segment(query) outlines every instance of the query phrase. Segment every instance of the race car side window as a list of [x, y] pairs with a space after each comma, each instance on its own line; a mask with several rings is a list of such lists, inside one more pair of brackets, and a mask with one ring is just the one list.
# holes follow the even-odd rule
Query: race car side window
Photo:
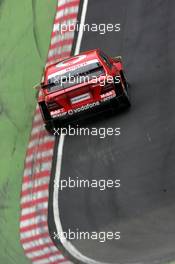
[[107, 55], [106, 55], [102, 52], [100, 52], [100, 56], [105, 63], [107, 64], [109, 68], [112, 68], [113, 65], [111, 63]]

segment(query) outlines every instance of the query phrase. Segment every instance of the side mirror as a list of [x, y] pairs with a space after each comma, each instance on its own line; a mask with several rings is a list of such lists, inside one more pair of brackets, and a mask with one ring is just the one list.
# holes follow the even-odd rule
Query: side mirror
[[42, 82], [41, 84], [37, 84], [33, 86], [34, 89], [38, 91], [42, 88]]

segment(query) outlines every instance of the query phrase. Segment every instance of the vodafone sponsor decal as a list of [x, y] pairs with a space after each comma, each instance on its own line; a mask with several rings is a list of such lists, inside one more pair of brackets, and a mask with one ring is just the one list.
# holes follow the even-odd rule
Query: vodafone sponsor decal
[[101, 102], [97, 101], [96, 102], [88, 104], [79, 108], [73, 109], [74, 110], [69, 110], [68, 113], [70, 115], [72, 115], [76, 113], [80, 113], [79, 112], [87, 110], [99, 105], [101, 104], [99, 103]]
[[108, 101], [116, 97], [116, 95], [115, 91], [111, 91], [107, 93], [102, 95], [101, 98], [103, 98], [99, 101], [98, 101], [84, 105], [84, 106], [71, 110], [70, 110], [67, 112], [70, 116], [71, 115], [87, 110], [100, 105], [101, 102]]
[[[84, 111], [88, 110], [92, 108], [100, 105], [100, 103], [104, 102], [109, 101], [116, 97], [116, 94], [114, 90], [113, 90], [101, 95], [101, 99], [100, 101], [96, 101], [92, 103], [88, 103], [88, 104], [82, 106], [75, 109], [71, 109], [68, 111], [64, 111], [64, 109], [61, 109], [50, 112], [53, 117], [64, 117], [66, 115], [73, 115], [78, 113]], [[80, 98], [83, 102], [83, 100], [87, 99], [87, 95], [88, 94], [82, 95], [77, 98]], [[85, 95], [86, 97], [84, 97]], [[77, 104], [77, 101], [76, 102]]]

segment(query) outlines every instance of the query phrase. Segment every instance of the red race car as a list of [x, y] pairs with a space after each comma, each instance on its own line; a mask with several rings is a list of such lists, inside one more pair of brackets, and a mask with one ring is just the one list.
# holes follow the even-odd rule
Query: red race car
[[40, 90], [38, 102], [46, 128], [49, 132], [53, 132], [54, 128], [62, 125], [63, 121], [68, 121], [72, 119], [76, 119], [85, 115], [85, 113], [94, 112], [104, 105], [111, 105], [114, 107], [121, 104], [127, 107], [131, 106], [128, 94], [128, 84], [123, 72], [123, 66], [121, 57], [117, 57], [113, 58], [108, 56], [98, 49], [90, 51], [84, 52], [77, 56], [72, 57], [48, 66], [45, 70], [44, 77], [44, 82], [39, 86]]

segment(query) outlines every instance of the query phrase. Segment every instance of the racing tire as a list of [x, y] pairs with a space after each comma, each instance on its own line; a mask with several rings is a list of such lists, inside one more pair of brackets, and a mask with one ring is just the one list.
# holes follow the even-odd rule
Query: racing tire
[[55, 131], [53, 130], [56, 128], [53, 121], [51, 120], [49, 121], [47, 121], [45, 125], [45, 129], [46, 129], [48, 133], [53, 135]]
[[129, 108], [131, 105], [129, 93], [128, 88], [129, 88], [129, 84], [125, 76], [123, 71], [120, 71], [121, 76], [124, 86], [123, 96], [122, 94], [121, 97], [119, 99], [120, 102], [124, 107]]
[[124, 94], [119, 98], [119, 102], [120, 106], [122, 106], [126, 108], [128, 108], [132, 105], [131, 104], [128, 94]]
[[114, 103], [114, 107], [116, 107], [116, 106], [120, 108], [129, 108], [131, 105], [129, 93], [128, 89], [129, 85], [129, 84], [126, 79], [124, 75], [123, 71], [120, 72], [123, 84], [122, 86], [120, 83], [120, 87], [118, 86], [116, 86], [116, 93], [117, 93], [119, 88], [120, 92], [120, 96], [115, 99]]
[[126, 90], [128, 90], [129, 84], [126, 77], [125, 76], [124, 72], [123, 71], [122, 69], [120, 72], [120, 73], [124, 86]]
[[52, 121], [54, 120], [50, 120], [48, 121], [47, 121], [45, 125], [45, 129], [47, 130], [49, 134], [57, 136], [55, 135], [60, 135], [58, 134], [59, 128], [63, 127], [62, 126], [60, 120]]

